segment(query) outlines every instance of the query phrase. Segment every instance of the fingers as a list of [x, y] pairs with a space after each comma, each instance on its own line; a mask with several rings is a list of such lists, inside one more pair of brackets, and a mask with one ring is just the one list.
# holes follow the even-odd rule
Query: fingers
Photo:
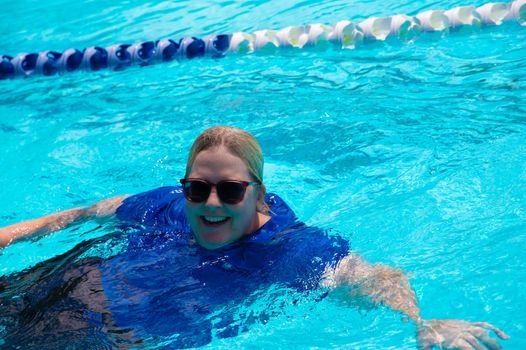
[[469, 342], [461, 338], [459, 338], [454, 341], [454, 342], [451, 343], [451, 348], [462, 350], [473, 350], [473, 348]]
[[431, 343], [427, 342], [421, 342], [419, 341], [417, 345], [417, 349], [420, 350], [432, 350], [433, 345]]
[[424, 324], [417, 329], [418, 350], [429, 350], [436, 346], [446, 349], [475, 350], [503, 350], [497, 339], [490, 337], [489, 329], [493, 331], [502, 339], [507, 339], [510, 337], [499, 329], [488, 323], [484, 322], [477, 322], [471, 323], [466, 321], [454, 320], [433, 320], [422, 323]]
[[463, 339], [467, 341], [471, 346], [473, 349], [480, 350], [485, 350], [485, 349], [479, 342], [476, 337], [469, 333], [465, 333], [463, 336]]
[[489, 329], [495, 332], [499, 338], [504, 339], [509, 339], [509, 336], [503, 332], [503, 331], [492, 325], [486, 322], [475, 322], [471, 324], [473, 325], [484, 328]]
[[418, 350], [432, 350], [434, 343], [435, 343], [434, 338], [430, 332], [432, 330], [426, 327], [419, 327], [417, 331], [417, 346]]
[[488, 332], [481, 328], [475, 328], [470, 330], [470, 333], [474, 335], [477, 338], [490, 350], [502, 350], [502, 348], [498, 342], [498, 341], [493, 338], [489, 336]]

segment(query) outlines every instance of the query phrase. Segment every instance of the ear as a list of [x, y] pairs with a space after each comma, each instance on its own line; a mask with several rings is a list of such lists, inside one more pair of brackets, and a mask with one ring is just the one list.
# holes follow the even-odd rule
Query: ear
[[262, 184], [258, 187], [260, 187], [260, 191], [258, 197], [258, 202], [263, 202], [266, 192], [266, 186], [263, 184]]
[[264, 205], [264, 199], [266, 192], [266, 186], [263, 184], [262, 184], [258, 187], [260, 187], [258, 196], [257, 201], [258, 210], [262, 208]]

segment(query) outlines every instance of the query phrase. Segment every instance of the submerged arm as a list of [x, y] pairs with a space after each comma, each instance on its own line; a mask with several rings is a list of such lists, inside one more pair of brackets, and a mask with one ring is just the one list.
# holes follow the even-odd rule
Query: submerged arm
[[372, 265], [365, 262], [360, 256], [352, 254], [347, 256], [340, 262], [336, 268], [332, 269], [326, 273], [325, 286], [343, 292], [346, 298], [357, 299], [364, 299], [374, 305], [384, 305], [395, 311], [401, 312], [406, 315], [417, 324], [423, 323], [417, 301], [415, 293], [411, 287], [408, 279], [400, 269], [396, 269], [385, 265], [377, 264]]
[[502, 349], [498, 342], [489, 336], [487, 329], [494, 331], [500, 339], [509, 339], [507, 335], [499, 329], [485, 322], [471, 322], [459, 320], [425, 320], [421, 317], [415, 293], [411, 287], [408, 279], [401, 270], [380, 264], [368, 264], [359, 255], [351, 254], [340, 261], [336, 268], [326, 270], [324, 285], [345, 298], [357, 300], [364, 299], [373, 304], [386, 306], [395, 311], [403, 313], [416, 323], [417, 328], [418, 348], [424, 350], [430, 350], [435, 346], [444, 349], [478, 350], [486, 348], [492, 350]]
[[0, 229], [0, 249], [20, 239], [43, 233], [49, 233], [61, 230], [81, 221], [93, 219], [104, 219], [113, 216], [117, 208], [121, 205], [122, 201], [126, 196], [124, 195], [107, 199], [90, 206], [75, 208], [55, 213], [39, 218], [14, 224]]

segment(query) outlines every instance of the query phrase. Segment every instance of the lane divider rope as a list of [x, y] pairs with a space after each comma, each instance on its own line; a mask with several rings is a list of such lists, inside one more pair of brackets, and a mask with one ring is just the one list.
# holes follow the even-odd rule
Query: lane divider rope
[[390, 37], [395, 37], [404, 42], [414, 41], [424, 32], [441, 32], [454, 31], [468, 26], [476, 30], [488, 26], [497, 26], [506, 21], [514, 21], [526, 27], [526, 0], [516, 0], [508, 3], [504, 2], [488, 3], [477, 8], [473, 6], [463, 6], [444, 11], [440, 10], [428, 10], [411, 17], [403, 14], [387, 17], [371, 17], [358, 24], [348, 20], [343, 20], [331, 25], [318, 23], [301, 26], [290, 26], [280, 30], [260, 30], [253, 33], [239, 32], [228, 34], [210, 35], [203, 38], [187, 37], [179, 40], [165, 39], [128, 44], [115, 44], [106, 48], [95, 46], [80, 50], [72, 48], [66, 50], [62, 53], [48, 50], [40, 53], [22, 53], [16, 56], [0, 55], [0, 80], [37, 75], [48, 76], [81, 70], [88, 71], [96, 71], [107, 68], [120, 70], [133, 65], [144, 66], [167, 61], [189, 59], [205, 56], [220, 58], [229, 53], [248, 54], [256, 52], [270, 53], [280, 48], [292, 48], [314, 47], [322, 49], [333, 46], [345, 49], [352, 49], [364, 43], [385, 40]]

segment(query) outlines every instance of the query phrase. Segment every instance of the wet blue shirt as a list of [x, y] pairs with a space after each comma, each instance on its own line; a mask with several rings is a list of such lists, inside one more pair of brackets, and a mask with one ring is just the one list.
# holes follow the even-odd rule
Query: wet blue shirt
[[[275, 194], [266, 194], [265, 201], [269, 204], [271, 219], [252, 235], [215, 250], [207, 250], [195, 243], [184, 210], [184, 197], [180, 187], [163, 187], [126, 198], [117, 210], [117, 216], [124, 224], [123, 229], [129, 230], [127, 249], [101, 265], [104, 287], [114, 319], [119, 326], [133, 328], [141, 336], [166, 336], [176, 334], [178, 347], [203, 345], [210, 341], [212, 330], [219, 337], [233, 336], [242, 330], [239, 322], [234, 322], [234, 314], [231, 309], [270, 287], [289, 288], [298, 291], [308, 291], [317, 288], [323, 273], [328, 265], [334, 266], [349, 250], [348, 242], [337, 236], [329, 236], [321, 229], [307, 226], [299, 221], [291, 209]], [[212, 313], [217, 316], [219, 311], [220, 317], [211, 318]]]

